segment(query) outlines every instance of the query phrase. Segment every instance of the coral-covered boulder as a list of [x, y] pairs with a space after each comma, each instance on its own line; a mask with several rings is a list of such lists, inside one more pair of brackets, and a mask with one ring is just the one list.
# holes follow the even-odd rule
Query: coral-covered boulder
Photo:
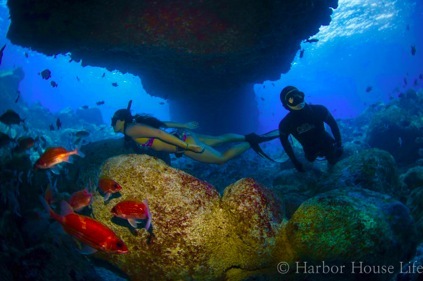
[[[410, 192], [410, 194], [407, 198], [406, 204], [410, 209], [412, 215], [416, 223], [416, 228], [420, 234], [423, 230], [423, 186], [415, 188]], [[419, 236], [419, 241], [423, 242], [423, 237]]]
[[321, 192], [328, 191], [336, 188], [345, 187], [360, 187], [371, 190], [391, 195], [398, 198], [402, 197], [404, 192], [401, 189], [395, 160], [388, 152], [378, 149], [366, 149], [347, 158], [342, 160], [335, 165], [332, 172], [328, 174], [327, 179], [319, 182]]
[[[329, 266], [345, 266], [342, 277], [343, 280], [358, 280], [360, 262], [365, 266], [382, 266], [393, 265], [395, 272], [399, 271], [399, 261], [405, 261], [415, 252], [416, 243], [415, 228], [407, 207], [390, 196], [359, 188], [346, 188], [328, 192], [315, 197], [303, 203], [287, 224], [280, 236], [276, 250], [276, 256], [278, 261], [301, 261], [303, 266], [305, 261], [310, 265], [322, 265], [323, 260]], [[373, 270], [366, 276], [367, 280], [389, 280], [391, 274], [372, 274], [377, 272]], [[310, 280], [316, 280], [322, 276], [310, 275]], [[352, 265], [356, 265], [355, 274], [352, 274]], [[300, 273], [305, 271], [300, 267]]]
[[300, 174], [292, 170], [285, 170], [280, 172], [275, 178], [273, 182], [273, 192], [282, 199], [287, 218], [290, 218], [295, 211], [304, 201], [317, 195], [331, 190], [343, 187], [360, 187], [387, 194], [403, 199], [406, 193], [406, 188], [401, 188], [398, 176], [395, 160], [388, 152], [377, 149], [367, 149], [355, 153], [343, 159], [326, 172], [322, 172], [317, 169], [311, 170], [304, 174]]
[[407, 189], [412, 190], [418, 187], [423, 187], [423, 167], [418, 166], [410, 169], [405, 173], [400, 176], [401, 181], [405, 186]]
[[423, 95], [410, 89], [396, 102], [390, 106], [388, 106], [383, 110], [375, 114], [369, 126], [367, 133], [367, 141], [370, 146], [385, 150], [393, 155], [398, 164], [405, 165], [414, 164], [419, 157], [418, 150], [422, 147], [421, 140], [423, 136], [423, 123], [421, 105], [423, 102]]
[[[416, 227], [419, 232], [423, 231], [423, 167], [414, 167], [408, 170], [400, 176], [400, 180], [403, 186], [403, 188], [409, 190], [410, 193], [408, 195], [406, 201], [407, 206], [410, 208], [411, 213], [413, 217], [416, 222]], [[422, 238], [419, 239], [422, 241]]]
[[[145, 155], [123, 155], [107, 159], [101, 170], [101, 175], [112, 177], [123, 187], [119, 195], [106, 204], [101, 196], [95, 196], [93, 204], [94, 217], [106, 224], [122, 238], [129, 248], [129, 253], [122, 255], [111, 255], [104, 253], [97, 253], [99, 257], [107, 260], [121, 269], [133, 280], [214, 280], [225, 278], [226, 274], [247, 276], [249, 271], [256, 270], [269, 263], [280, 216], [277, 211], [277, 206], [269, 194], [252, 179], [241, 180], [231, 186], [222, 200], [214, 187], [182, 171], [170, 167], [158, 159]], [[148, 233], [144, 228], [135, 232], [127, 222], [112, 218], [111, 209], [115, 204], [127, 199], [147, 200], [152, 214], [152, 227]], [[230, 269], [236, 269], [234, 274]]]
[[[227, 187], [223, 195], [221, 207], [227, 214], [227, 218], [230, 224], [234, 226], [232, 233], [236, 237], [241, 237], [243, 242], [233, 241], [236, 243], [225, 243], [220, 250], [213, 253], [216, 264], [225, 264], [222, 260], [226, 260], [226, 267], [237, 261], [239, 267], [250, 270], [266, 266], [269, 262], [269, 257], [273, 249], [275, 235], [278, 227], [282, 220], [280, 210], [280, 206], [273, 196], [271, 192], [249, 177], [248, 179], [242, 179]], [[222, 253], [226, 254], [222, 258]]]

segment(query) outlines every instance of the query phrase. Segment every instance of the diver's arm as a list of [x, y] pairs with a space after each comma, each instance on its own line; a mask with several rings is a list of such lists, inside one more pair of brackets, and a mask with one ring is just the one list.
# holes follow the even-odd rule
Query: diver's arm
[[166, 122], [162, 122], [166, 125], [167, 128], [173, 128], [190, 129], [194, 129], [198, 128], [198, 122], [193, 121], [185, 123], [180, 123], [169, 121], [164, 121]]
[[330, 126], [331, 130], [336, 142], [338, 145], [342, 145], [342, 141], [340, 131], [336, 121], [330, 113], [328, 112], [326, 117], [324, 121], [325, 122]]
[[187, 150], [191, 150], [196, 152], [200, 152], [203, 148], [200, 146], [192, 144], [188, 144], [188, 143], [181, 140], [173, 135], [159, 129], [154, 128], [146, 125], [137, 124], [126, 129], [125, 134], [133, 138], [155, 138], [159, 139], [164, 142], [168, 143]]
[[295, 155], [293, 151], [293, 149], [288, 139], [288, 135], [284, 134], [280, 134], [280, 140], [283, 147], [286, 153], [289, 157], [293, 163], [295, 163], [299, 162]]
[[304, 169], [302, 164], [296, 157], [293, 151], [293, 149], [288, 139], [288, 134], [280, 132], [280, 140], [283, 147], [286, 153], [294, 165], [297, 170], [301, 172], [304, 172]]

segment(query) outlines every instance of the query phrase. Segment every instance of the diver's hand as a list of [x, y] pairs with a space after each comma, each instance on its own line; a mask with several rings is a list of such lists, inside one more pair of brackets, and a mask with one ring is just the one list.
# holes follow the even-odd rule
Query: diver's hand
[[185, 128], [188, 129], [192, 130], [195, 129], [199, 127], [199, 123], [195, 121], [193, 121], [185, 123]]
[[204, 152], [205, 148], [205, 147], [193, 144], [187, 144], [187, 149], [185, 150], [189, 150], [197, 153], [201, 153]]
[[305, 170], [302, 163], [298, 161], [293, 163], [297, 171], [302, 173], [306, 171]]

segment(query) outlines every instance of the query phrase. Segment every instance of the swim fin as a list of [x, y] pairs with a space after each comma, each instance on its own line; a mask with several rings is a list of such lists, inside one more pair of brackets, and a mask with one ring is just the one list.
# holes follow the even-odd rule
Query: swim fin
[[253, 150], [260, 156], [274, 162], [278, 162], [277, 161], [268, 156], [261, 148], [259, 145], [260, 143], [272, 140], [278, 137], [279, 137], [279, 133], [278, 129], [273, 131], [269, 132], [261, 136], [254, 133], [251, 133], [247, 135], [245, 135], [245, 139], [250, 145]]

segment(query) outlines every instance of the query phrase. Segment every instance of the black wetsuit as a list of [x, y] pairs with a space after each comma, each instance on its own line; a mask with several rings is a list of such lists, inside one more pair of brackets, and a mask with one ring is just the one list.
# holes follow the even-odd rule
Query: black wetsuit
[[[321, 105], [312, 105], [306, 104], [304, 108], [300, 110], [294, 110], [288, 113], [282, 120], [279, 125], [280, 140], [283, 146], [285, 151], [298, 170], [298, 165], [301, 165], [294, 155], [292, 147], [287, 137], [291, 134], [300, 142], [303, 147], [306, 159], [309, 161], [313, 161], [319, 156], [325, 156], [330, 164], [334, 164], [337, 160], [342, 152], [339, 148], [342, 148], [341, 143], [341, 135], [337, 124], [333, 117], [330, 113], [327, 108]], [[324, 123], [327, 123], [330, 127], [334, 138], [325, 130]]]

